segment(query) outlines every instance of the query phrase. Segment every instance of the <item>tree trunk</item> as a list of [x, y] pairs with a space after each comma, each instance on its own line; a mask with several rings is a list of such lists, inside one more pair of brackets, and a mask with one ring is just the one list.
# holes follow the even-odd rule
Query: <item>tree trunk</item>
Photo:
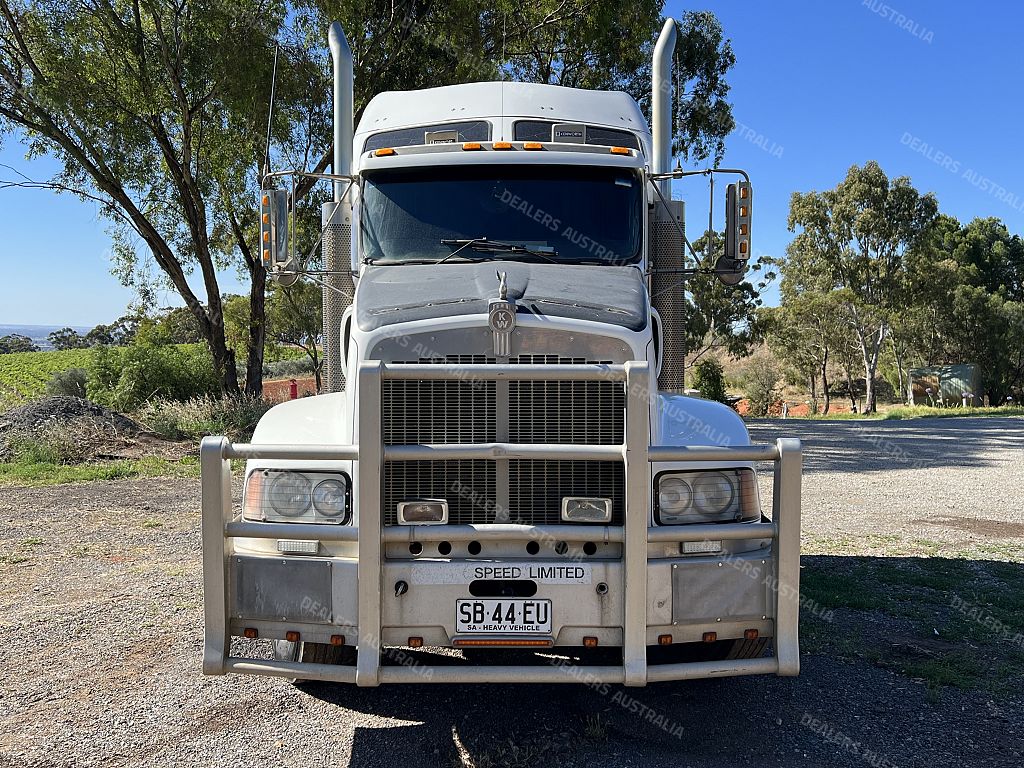
[[877, 335], [873, 341], [870, 356], [865, 355], [866, 383], [865, 406], [864, 413], [875, 413], [877, 409], [875, 380], [881, 347], [887, 333], [887, 326], [883, 323], [878, 330]]
[[905, 393], [903, 363], [903, 356], [901, 353], [900, 345], [896, 342], [895, 334], [890, 339], [892, 347], [898, 375], [898, 391], [901, 398], [905, 398]]
[[826, 349], [823, 356], [821, 367], [821, 374], [823, 398], [823, 415], [828, 415], [830, 408], [830, 399], [829, 384], [827, 376], [828, 350]]
[[262, 396], [263, 382], [263, 363], [266, 337], [265, 308], [266, 286], [266, 271], [260, 264], [255, 270], [250, 269], [251, 282], [249, 298], [249, 338], [247, 346], [246, 394], [256, 397]]

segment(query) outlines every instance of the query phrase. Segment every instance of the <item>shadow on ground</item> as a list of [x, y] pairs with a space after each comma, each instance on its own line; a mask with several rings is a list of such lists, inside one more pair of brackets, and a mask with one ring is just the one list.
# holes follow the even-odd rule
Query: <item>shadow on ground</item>
[[[418, 685], [367, 689], [318, 683], [305, 689], [308, 694], [338, 706], [339, 718], [349, 709], [390, 719], [388, 727], [355, 729], [350, 766], [459, 766], [635, 766], [830, 765], [959, 765], [965, 745], [986, 745], [970, 759], [973, 765], [1013, 765], [1024, 752], [1024, 707], [1018, 693], [1024, 677], [1024, 637], [1013, 632], [1024, 632], [1024, 566], [1013, 563], [935, 558], [813, 556], [804, 558], [802, 601], [803, 669], [799, 678], [749, 677], [658, 684], [639, 689], [607, 685]], [[445, 663], [466, 663], [449, 657]]]
[[1024, 450], [1024, 418], [983, 417], [979, 418], [938, 418], [903, 420], [813, 420], [791, 419], [752, 420], [748, 424], [752, 440], [757, 443], [773, 442], [781, 437], [796, 437], [804, 443], [804, 471], [854, 472], [858, 473], [950, 467], [980, 467], [992, 465], [994, 450]]

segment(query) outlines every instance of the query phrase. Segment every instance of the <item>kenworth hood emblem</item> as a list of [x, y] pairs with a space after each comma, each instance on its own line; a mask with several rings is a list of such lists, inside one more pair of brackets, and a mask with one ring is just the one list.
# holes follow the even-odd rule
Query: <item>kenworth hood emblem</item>
[[489, 300], [488, 311], [488, 325], [492, 331], [494, 352], [496, 357], [505, 357], [509, 356], [511, 334], [516, 325], [516, 303], [507, 299], [507, 276], [505, 272], [498, 272], [497, 276], [499, 281], [498, 298]]

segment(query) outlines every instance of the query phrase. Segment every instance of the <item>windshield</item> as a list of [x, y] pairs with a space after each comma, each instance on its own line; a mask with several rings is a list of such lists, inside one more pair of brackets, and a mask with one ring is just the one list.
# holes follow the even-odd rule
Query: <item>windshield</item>
[[637, 175], [626, 169], [571, 166], [483, 166], [418, 168], [378, 172], [367, 176], [362, 201], [361, 221], [363, 257], [372, 263], [400, 263], [506, 259], [574, 263], [621, 264], [639, 261], [641, 247], [642, 187]]

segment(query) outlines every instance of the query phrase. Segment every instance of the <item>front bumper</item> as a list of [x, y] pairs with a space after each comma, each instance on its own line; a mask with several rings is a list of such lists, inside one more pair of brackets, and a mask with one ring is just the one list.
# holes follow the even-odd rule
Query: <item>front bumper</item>
[[[364, 439], [360, 446], [233, 446], [222, 438], [206, 438], [202, 445], [204, 583], [206, 631], [203, 668], [206, 674], [238, 672], [375, 685], [386, 682], [605, 682], [638, 686], [655, 681], [752, 674], [798, 674], [799, 550], [801, 455], [799, 441], [779, 440], [776, 445], [721, 448], [650, 446], [647, 423], [647, 364], [623, 366], [483, 366], [474, 374], [541, 378], [571, 374], [576, 377], [617, 377], [627, 383], [626, 443], [616, 457], [626, 464], [627, 507], [624, 526], [523, 526], [519, 525], [382, 527], [380, 516], [380, 472], [382, 460], [424, 450], [473, 458], [552, 455], [609, 460], [609, 447], [516, 445], [456, 446], [386, 446]], [[383, 650], [419, 638], [424, 645], [452, 646], [456, 639], [455, 600], [470, 597], [465, 578], [422, 578], [425, 561], [383, 558], [384, 545], [411, 542], [476, 542], [483, 548], [476, 559], [454, 557], [428, 561], [435, 572], [456, 571], [470, 561], [488, 562], [488, 544], [535, 541], [567, 541], [572, 548], [590, 540], [619, 545], [620, 557], [587, 560], [588, 583], [539, 584], [536, 597], [553, 601], [552, 646], [576, 647], [595, 637], [600, 647], [622, 647], [622, 663], [606, 666], [382, 665]], [[302, 460], [358, 460], [355, 504], [359, 514], [359, 528], [317, 525], [252, 523], [235, 519], [230, 501], [230, 459], [255, 457]], [[774, 461], [773, 520], [750, 523], [649, 527], [649, 463], [656, 461]], [[268, 639], [296, 632], [307, 642], [338, 642], [359, 647], [355, 667], [230, 657], [230, 640], [249, 629]], [[646, 648], [671, 634], [673, 643], [698, 642], [710, 631], [720, 639], [741, 638], [750, 631], [773, 639], [774, 655], [762, 658], [649, 665]], [[324, 542], [355, 542], [358, 558], [258, 555], [234, 547], [237, 539], [314, 539]], [[360, 435], [379, 435], [379, 391], [382, 378], [406, 375], [401, 366], [364, 363], [359, 372]], [[754, 550], [733, 554], [669, 557], [658, 554], [658, 545], [711, 540], [753, 542]], [[423, 376], [425, 366], [410, 366], [409, 375]]]

